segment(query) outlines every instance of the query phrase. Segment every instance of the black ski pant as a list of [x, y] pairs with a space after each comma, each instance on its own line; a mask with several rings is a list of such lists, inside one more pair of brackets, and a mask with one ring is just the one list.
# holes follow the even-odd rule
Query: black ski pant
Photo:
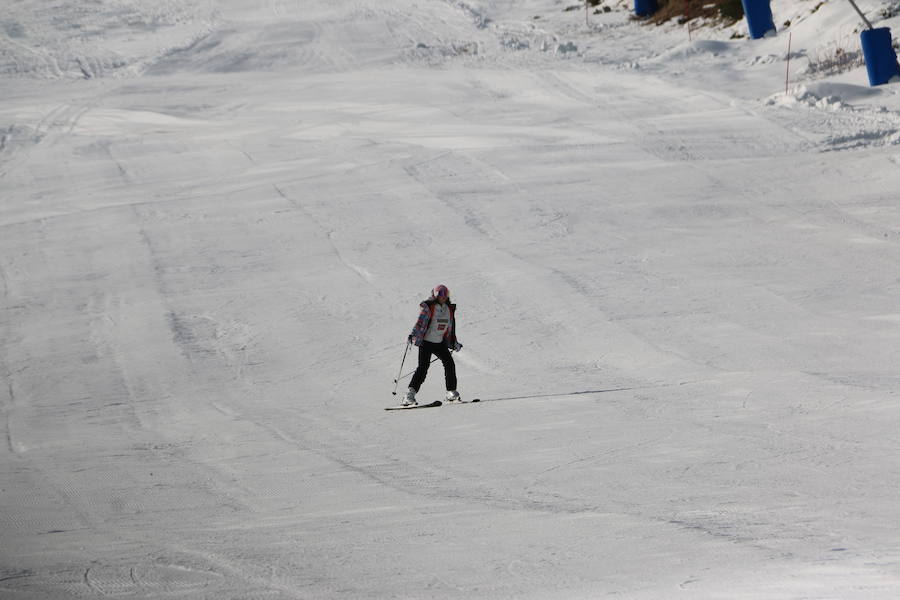
[[455, 371], [455, 364], [448, 346], [446, 342], [432, 343], [433, 342], [422, 341], [418, 353], [418, 366], [412, 378], [409, 386], [417, 392], [426, 378], [429, 368], [432, 355], [437, 356], [442, 362], [444, 369], [446, 387], [447, 391], [452, 391], [457, 389], [457, 379]]

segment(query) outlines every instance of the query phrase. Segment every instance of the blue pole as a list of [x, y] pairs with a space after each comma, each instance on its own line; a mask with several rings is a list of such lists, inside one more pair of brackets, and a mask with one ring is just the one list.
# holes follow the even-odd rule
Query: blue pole
[[634, 0], [634, 11], [637, 16], [642, 17], [647, 17], [652, 15], [657, 9], [656, 0]]
[[893, 77], [900, 76], [900, 68], [897, 61], [897, 56], [892, 44], [890, 28], [886, 27], [867, 29], [860, 34], [862, 48], [870, 86], [876, 86], [888, 83]]
[[769, 0], [742, 0], [742, 3], [748, 25], [749, 32], [752, 39], [759, 39], [776, 30], [774, 23]]

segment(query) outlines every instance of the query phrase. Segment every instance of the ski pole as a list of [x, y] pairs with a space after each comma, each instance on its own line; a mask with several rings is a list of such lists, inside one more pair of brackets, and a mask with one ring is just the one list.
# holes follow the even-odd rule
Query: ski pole
[[393, 389], [392, 395], [396, 395], [397, 391], [398, 383], [401, 378], [400, 373], [402, 373], [403, 367], [411, 343], [412, 342], [408, 341], [403, 356], [397, 378], [396, 377], [394, 381], [395, 385], [394, 391]]
[[[415, 369], [401, 376], [399, 379], [403, 379], [415, 373]], [[432, 364], [438, 360], [440, 358], [436, 357], [432, 359], [430, 364]]]

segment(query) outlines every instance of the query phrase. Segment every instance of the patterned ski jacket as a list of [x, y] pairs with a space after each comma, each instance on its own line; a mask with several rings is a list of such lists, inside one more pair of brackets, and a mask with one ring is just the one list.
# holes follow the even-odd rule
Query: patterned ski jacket
[[[425, 336], [434, 313], [435, 300], [430, 299], [420, 303], [421, 310], [415, 325], [408, 339], [416, 346], [420, 346]], [[443, 336], [448, 345], [451, 350], [458, 351], [462, 348], [462, 344], [459, 343], [456, 336], [455, 317], [456, 304], [448, 304], [450, 311], [450, 323]]]

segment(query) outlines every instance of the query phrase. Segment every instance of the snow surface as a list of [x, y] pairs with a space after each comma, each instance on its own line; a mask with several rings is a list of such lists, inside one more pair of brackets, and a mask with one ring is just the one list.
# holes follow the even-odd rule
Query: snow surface
[[[900, 597], [900, 373], [900, 197], [900, 102], [897, 85], [869, 88], [862, 67], [824, 78], [808, 67], [819, 51], [855, 40], [858, 18], [846, 3], [775, 0], [778, 35], [758, 41], [732, 37], [747, 26], [645, 26], [630, 19], [627, 4], [590, 16], [557, 0], [207, 0], [99, 0], [92, 2], [6, 2], [0, 22], [0, 594], [6, 598], [380, 598], [879, 599]], [[459, 391], [484, 403], [385, 413], [418, 303], [436, 283], [447, 283], [459, 305]], [[443, 395], [439, 363], [419, 393], [426, 400]], [[881, 26], [881, 4], [863, 0], [861, 7]]]

